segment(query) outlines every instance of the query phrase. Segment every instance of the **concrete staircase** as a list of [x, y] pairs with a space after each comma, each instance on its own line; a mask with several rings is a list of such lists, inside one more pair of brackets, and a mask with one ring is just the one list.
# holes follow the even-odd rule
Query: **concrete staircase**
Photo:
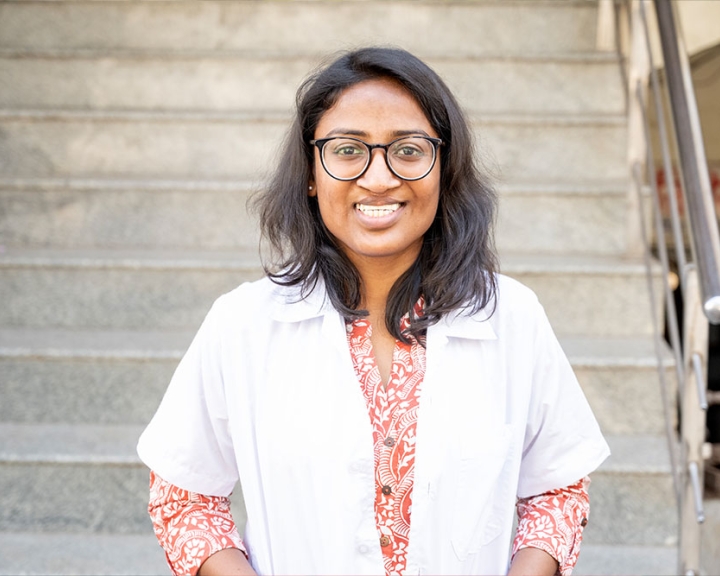
[[503, 270], [538, 291], [615, 454], [593, 477], [592, 515], [576, 574], [673, 574], [676, 568], [676, 518], [651, 337], [651, 321], [644, 267], [631, 253], [625, 232], [628, 219], [625, 110], [621, 75], [616, 56], [595, 52], [596, 4], [588, 1], [281, 1], [200, 2], [59, 0], [55, 2], [0, 1], [0, 447], [0, 574], [167, 574], [146, 515], [147, 473], [133, 452], [136, 439], [156, 407], [179, 358], [214, 298], [245, 280], [259, 277], [255, 223], [245, 214], [245, 200], [260, 184], [286, 126], [297, 83], [332, 50], [373, 43], [389, 43], [410, 49], [436, 68], [459, 96], [473, 119], [484, 164], [497, 176], [501, 202], [498, 236]]

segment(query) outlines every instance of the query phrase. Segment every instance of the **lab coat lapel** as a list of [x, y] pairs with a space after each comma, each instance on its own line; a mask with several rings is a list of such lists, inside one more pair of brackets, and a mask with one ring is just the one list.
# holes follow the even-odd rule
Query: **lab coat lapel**
[[494, 373], [492, 367], [485, 365], [483, 370], [476, 374], [470, 375], [466, 372], [473, 369], [472, 364], [481, 365], [487, 343], [492, 344], [497, 337], [486, 315], [482, 313], [472, 315], [457, 313], [450, 314], [427, 330], [426, 371], [422, 387], [418, 419], [411, 530], [409, 542], [408, 574], [416, 574], [429, 565], [433, 565], [433, 550], [426, 545], [433, 539], [427, 536], [439, 528], [433, 518], [439, 506], [444, 506], [443, 498], [447, 497], [447, 490], [437, 492], [437, 480], [440, 475], [452, 475], [453, 471], [444, 469], [449, 450], [459, 456], [460, 447], [447, 445], [448, 431], [458, 423], [448, 421], [452, 403], [461, 403], [473, 402], [472, 397], [457, 396], [455, 392], [448, 392], [450, 387], [457, 391], [472, 390], [482, 385], [487, 373]]

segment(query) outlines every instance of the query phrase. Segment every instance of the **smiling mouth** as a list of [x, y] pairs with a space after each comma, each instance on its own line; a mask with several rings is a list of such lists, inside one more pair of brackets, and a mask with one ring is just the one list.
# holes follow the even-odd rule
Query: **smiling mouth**
[[377, 218], [390, 215], [401, 207], [401, 203], [397, 203], [379, 206], [375, 205], [365, 205], [359, 203], [355, 205], [356, 209], [360, 211], [365, 215], [371, 217], [377, 217]]

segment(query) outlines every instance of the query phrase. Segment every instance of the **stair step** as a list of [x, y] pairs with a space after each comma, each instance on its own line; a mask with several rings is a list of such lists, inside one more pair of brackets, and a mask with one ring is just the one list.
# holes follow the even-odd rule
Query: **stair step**
[[591, 544], [677, 546], [677, 509], [666, 437], [653, 435], [631, 435], [615, 436], [607, 435], [606, 439], [613, 453], [593, 475], [590, 488], [591, 508], [590, 520], [584, 532], [584, 542]]
[[531, 3], [490, 1], [445, 3], [416, 1], [409, 10], [407, 2], [382, 1], [341, 3], [306, 1], [231, 2], [213, 1], [177, 4], [170, 2], [122, 2], [97, 4], [93, 2], [59, 2], [48, 4], [7, 2], [0, 4], [0, 35], [3, 47], [17, 49], [83, 49], [243, 50], [252, 53], [326, 55], [328, 51], [370, 44], [391, 44], [404, 47], [425, 57], [446, 54], [471, 56], [489, 54], [588, 51], [595, 50], [597, 6], [584, 1], [536, 1]]
[[706, 520], [701, 529], [701, 574], [708, 575], [720, 574], [720, 493], [709, 491], [706, 485], [705, 494], [705, 498], [703, 502]]
[[[14, 179], [0, 179], [0, 242], [13, 247], [52, 246], [56, 248], [151, 248], [232, 249], [257, 247], [258, 234], [256, 218], [248, 213], [247, 204], [256, 187], [249, 181], [176, 181], [150, 180]], [[579, 183], [505, 184], [499, 187], [500, 206], [496, 240], [499, 250], [532, 253], [621, 254], [625, 248], [627, 192], [622, 183], [611, 182], [591, 186]]]
[[17, 464], [37, 464], [138, 465], [139, 460], [134, 447], [144, 426], [113, 425], [31, 424], [0, 423], [0, 462]]
[[64, 182], [60, 179], [8, 180], [0, 183], [0, 237], [5, 244], [18, 247], [51, 246], [58, 248], [136, 248], [243, 249], [256, 248], [259, 235], [255, 218], [249, 215], [246, 204], [253, 191], [253, 185], [247, 181], [222, 182], [214, 181], [187, 183], [178, 181], [92, 180]]
[[[0, 111], [0, 129], [5, 134], [0, 146], [0, 170], [8, 177], [158, 177], [170, 179], [233, 178], [261, 179], [290, 123], [288, 114], [237, 112], [142, 112], [10, 110]], [[620, 180], [627, 177], [625, 117], [620, 115], [487, 115], [473, 120], [481, 154], [491, 172], [501, 172], [494, 165], [500, 166], [503, 182], [515, 179], [552, 181], [603, 180]]]
[[69, 330], [42, 328], [38, 329], [26, 328], [0, 328], [0, 357], [38, 359], [48, 360], [53, 359], [98, 360], [120, 361], [131, 360], [150, 361], [155, 360], [175, 362], [179, 361], [192, 340], [194, 333], [190, 331], [162, 331], [76, 330]]
[[136, 576], [167, 575], [170, 571], [162, 551], [152, 531], [142, 535], [47, 533], [26, 533], [11, 530], [0, 533], [0, 576], [39, 575], [74, 575], [101, 576], [132, 575]]
[[677, 548], [673, 546], [642, 546], [620, 545], [599, 545], [587, 544], [584, 540], [576, 567], [573, 571], [573, 575], [578, 576], [645, 576], [649, 575], [662, 576], [673, 576], [677, 574]]
[[611, 449], [611, 456], [598, 468], [598, 473], [612, 475], [629, 473], [655, 475], [666, 475], [671, 473], [671, 465], [667, 440], [666, 436], [656, 435], [637, 435], [607, 435], [606, 439]]
[[[6, 305], [0, 310], [0, 326], [142, 329], [192, 329], [197, 327], [216, 298], [244, 281], [262, 277], [262, 271], [255, 254], [241, 251], [196, 251], [7, 249], [0, 256], [0, 296]], [[545, 307], [557, 333], [564, 335], [621, 336], [651, 334], [652, 326], [647, 297], [646, 273], [643, 264], [637, 261], [612, 258], [598, 258], [504, 255], [501, 259], [503, 272], [518, 279], [536, 291]]]
[[[144, 52], [90, 51], [33, 52], [0, 50], [0, 79], [5, 78], [9, 89], [0, 92], [0, 107], [12, 108], [212, 110], [272, 109], [289, 110], [293, 104], [296, 90], [306, 76], [321, 63], [321, 59], [290, 55], [283, 57], [261, 57], [245, 54], [215, 54], [210, 52], [157, 54]], [[456, 57], [430, 59], [426, 62], [440, 74], [467, 110], [481, 110], [485, 113], [502, 112], [590, 113], [621, 114], [625, 110], [618, 60], [608, 52], [551, 56], [489, 57], [478, 58]]]
[[262, 272], [255, 254], [240, 251], [224, 252], [159, 251], [61, 250], [8, 250], [0, 254], [0, 293], [7, 305], [0, 310], [0, 325], [10, 326], [83, 328], [88, 327], [111, 327], [115, 329], [196, 329], [216, 298], [245, 281], [260, 278]]
[[146, 425], [156, 410], [178, 363], [193, 337], [193, 332], [113, 331], [93, 331], [11, 328], [0, 329], [0, 371], [4, 375], [0, 382], [0, 422], [8, 423]]
[[626, 234], [628, 204], [626, 187], [613, 187], [612, 183], [604, 186], [560, 185], [548, 185], [540, 187], [527, 187], [520, 185], [500, 186], [498, 218], [495, 239], [499, 252], [518, 252], [544, 254], [622, 255], [627, 249]]
[[[561, 343], [603, 432], [610, 435], [664, 435], [666, 428], [655, 349], [652, 338], [596, 338], [576, 337], [561, 339]], [[665, 376], [669, 388], [668, 396], [671, 400], [675, 397], [676, 383], [673, 357], [666, 345], [661, 350]], [[675, 424], [676, 413], [672, 409], [670, 416]]]
[[[55, 424], [51, 425], [1, 423], [0, 428], [0, 479], [7, 488], [0, 496], [0, 530], [118, 533], [142, 533], [151, 528], [147, 514], [147, 470], [139, 461], [133, 450], [143, 426], [110, 426]], [[663, 437], [650, 436], [607, 436], [614, 455], [593, 475], [591, 488], [592, 510], [590, 523], [585, 532], [585, 541], [591, 544], [673, 545], [676, 532], [676, 512]], [[237, 522], [244, 526], [244, 510], [240, 492], [233, 499]]]
[[[70, 330], [39, 328], [0, 328], [0, 371], [3, 375], [0, 385], [0, 422], [25, 423], [114, 424], [146, 425], [154, 413], [178, 363], [193, 336], [193, 332]], [[562, 338], [561, 342], [603, 431], [607, 434], [664, 434], [665, 428], [653, 345], [649, 338], [604, 339], [600, 338]], [[674, 386], [672, 362], [665, 351], [666, 374], [670, 383]]]
[[[70, 330], [39, 328], [0, 328], [0, 371], [3, 375], [0, 385], [0, 422], [18, 423], [117, 424], [147, 425], [157, 407], [177, 365], [193, 336], [193, 332]], [[664, 434], [665, 427], [659, 395], [656, 362], [652, 342], [646, 338], [607, 339], [599, 338], [563, 338], [561, 342], [605, 434]], [[668, 378], [672, 382], [673, 373], [670, 360], [666, 357]]]
[[[48, 533], [25, 533], [5, 532], [0, 534], [0, 576], [37, 575], [74, 575], [103, 576], [126, 575], [162, 575], [170, 573], [162, 551], [153, 535], [115, 535]], [[643, 576], [649, 574], [660, 576], [674, 576], [677, 572], [677, 551], [675, 547], [649, 546], [595, 545], [583, 543], [578, 563], [573, 573], [577, 576]], [[705, 574], [716, 573], [705, 570]]]
[[[636, 336], [652, 334], [652, 316], [650, 311], [645, 265], [638, 260], [608, 257], [535, 255], [527, 256], [522, 254], [500, 253], [501, 268], [504, 273], [517, 279], [535, 291], [544, 307], [556, 333], [563, 336]], [[658, 283], [658, 270], [654, 270], [654, 279]], [[660, 318], [661, 311], [657, 309], [656, 314]]]
[[148, 472], [134, 454], [134, 447], [143, 426], [116, 426], [12, 424], [2, 423], [0, 427], [0, 485], [5, 486], [0, 496], [0, 531], [81, 532], [133, 534], [153, 533], [147, 512], [148, 490]]

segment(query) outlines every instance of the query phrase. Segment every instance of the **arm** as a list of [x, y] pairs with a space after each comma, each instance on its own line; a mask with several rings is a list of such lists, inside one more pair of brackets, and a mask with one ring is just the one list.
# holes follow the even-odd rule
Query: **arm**
[[219, 551], [210, 556], [201, 566], [197, 574], [199, 576], [255, 576], [256, 574], [245, 555], [241, 550], [234, 548], [228, 548]]
[[548, 553], [536, 548], [529, 547], [521, 549], [517, 552], [512, 561], [508, 576], [554, 576], [558, 571], [558, 563], [556, 559]]
[[150, 500], [148, 508], [157, 538], [165, 551], [167, 561], [174, 574], [199, 574], [199, 567], [203, 567], [203, 576], [215, 574], [238, 574], [249, 575], [254, 573], [246, 557], [246, 552], [231, 515], [228, 497], [202, 495], [173, 486], [151, 471], [150, 478]]
[[585, 477], [574, 485], [519, 500], [517, 506], [519, 520], [515, 539], [513, 545], [513, 558], [508, 576], [555, 575], [569, 576], [577, 561], [584, 527], [589, 513], [589, 500], [587, 488], [591, 479]]

